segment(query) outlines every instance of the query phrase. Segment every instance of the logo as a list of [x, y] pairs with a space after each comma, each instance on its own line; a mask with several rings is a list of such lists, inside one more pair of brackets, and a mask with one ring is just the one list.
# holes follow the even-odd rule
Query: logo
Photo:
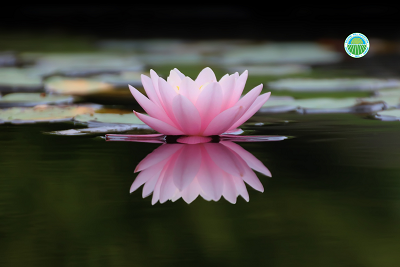
[[360, 58], [364, 56], [369, 50], [370, 44], [368, 38], [364, 35], [360, 33], [351, 33], [346, 39], [344, 43], [344, 48], [347, 54], [352, 57], [355, 58]]

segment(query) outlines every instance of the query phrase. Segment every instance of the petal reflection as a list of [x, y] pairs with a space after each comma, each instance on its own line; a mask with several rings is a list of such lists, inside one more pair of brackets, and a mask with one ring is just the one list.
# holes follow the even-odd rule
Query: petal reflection
[[263, 192], [263, 187], [260, 181], [252, 169], [253, 169], [267, 176], [271, 176], [271, 174], [264, 164], [247, 151], [240, 146], [230, 141], [222, 141], [218, 143], [171, 144], [163, 144], [148, 155], [139, 163], [135, 170], [140, 172], [131, 187], [130, 192], [137, 190], [143, 183], [143, 198], [152, 194], [152, 205], [158, 202], [163, 203], [168, 200], [175, 201], [181, 198], [186, 202], [190, 203], [196, 199], [199, 195], [206, 200], [211, 200], [218, 201], [222, 197], [231, 203], [236, 203], [238, 195], [242, 196], [246, 201], [249, 201], [249, 195], [245, 183], [258, 191]]

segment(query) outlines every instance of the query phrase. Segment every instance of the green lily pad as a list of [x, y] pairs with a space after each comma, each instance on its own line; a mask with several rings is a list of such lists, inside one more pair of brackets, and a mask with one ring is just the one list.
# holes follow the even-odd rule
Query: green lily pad
[[231, 73], [237, 72], [242, 73], [246, 70], [248, 70], [249, 74], [253, 76], [280, 76], [294, 74], [302, 73], [306, 73], [310, 71], [311, 69], [310, 67], [305, 65], [287, 64], [281, 64], [277, 65], [265, 65], [259, 66], [255, 65], [245, 66], [238, 66], [228, 67], [227, 70]]
[[145, 124], [133, 113], [127, 114], [123, 114], [101, 113], [94, 113], [92, 114], [85, 114], [77, 115], [74, 119], [74, 121], [82, 123], [94, 122], [118, 124], [130, 124], [141, 125]]
[[158, 53], [160, 54], [154, 53], [142, 54], [138, 55], [139, 59], [146, 64], [153, 65], [163, 65], [176, 64], [189, 65], [202, 64], [204, 59], [203, 58], [200, 54], [196, 53], [175, 52], [177, 53]]
[[74, 98], [70, 96], [47, 95], [43, 93], [12, 93], [4, 96], [0, 98], [0, 107], [4, 108], [4, 107], [27, 106], [34, 106], [46, 104], [70, 104], [73, 102]]
[[400, 109], [391, 109], [393, 110], [388, 110], [380, 111], [376, 113], [375, 118], [376, 118], [383, 121], [400, 121]]
[[95, 112], [95, 108], [86, 106], [54, 106], [41, 105], [30, 108], [22, 108], [16, 107], [5, 109], [0, 109], [0, 121], [16, 124], [43, 122], [56, 122], [72, 120], [76, 116], [80, 114], [91, 114]]
[[0, 92], [28, 92], [43, 91], [43, 84], [41, 76], [34, 70], [30, 68], [25, 69], [21, 68], [0, 68]]
[[248, 64], [273, 64], [288, 63], [311, 64], [325, 64], [339, 62], [342, 58], [342, 54], [327, 49], [323, 46], [315, 43], [300, 42], [298, 43], [270, 43], [259, 45], [250, 45], [228, 51], [223, 55], [222, 64], [225, 65]]
[[85, 78], [68, 78], [55, 77], [45, 80], [45, 91], [58, 94], [69, 95], [73, 95], [82, 96], [97, 93], [109, 91], [113, 90], [114, 86], [108, 83], [103, 82], [95, 79]]
[[59, 131], [48, 132], [47, 134], [58, 135], [70, 136], [83, 135], [93, 135], [97, 134], [116, 133], [122, 133], [127, 131], [140, 130], [151, 130], [151, 128], [144, 124], [140, 125], [126, 124], [117, 124], [113, 125], [109, 125], [98, 127], [92, 127], [80, 129], [71, 129], [67, 130]]
[[390, 79], [360, 78], [349, 79], [345, 78], [329, 79], [317, 79], [295, 78], [290, 78], [271, 82], [267, 83], [268, 87], [274, 90], [303, 91], [301, 92], [316, 92], [339, 91], [372, 91], [384, 88], [396, 87], [400, 86], [400, 81], [395, 79]]
[[400, 103], [400, 99], [391, 97], [371, 97], [369, 98], [323, 98], [301, 99], [286, 99], [268, 100], [261, 108], [258, 112], [265, 113], [276, 113], [281, 112], [296, 111], [300, 113], [368, 113], [373, 112], [391, 107], [397, 107]]
[[60, 135], [66, 135], [70, 136], [77, 135], [88, 135], [110, 133], [119, 133], [134, 130], [152, 130], [150, 127], [137, 118], [135, 114], [131, 113], [127, 114], [103, 113], [95, 113], [91, 114], [84, 114], [78, 115], [74, 117], [74, 121], [78, 123], [84, 124], [88, 126], [88, 128], [78, 129], [72, 129], [68, 130], [60, 131], [49, 132], [49, 134]]
[[380, 90], [374, 93], [378, 96], [383, 96], [381, 97], [387, 96], [400, 97], [400, 87], [396, 87], [398, 88], [393, 88]]
[[[99, 81], [107, 83], [117, 87], [123, 87], [127, 88], [128, 84], [136, 87], [141, 86], [142, 86], [141, 77], [142, 72], [127, 71], [116, 74], [107, 74], [97, 75], [92, 78], [94, 78]], [[146, 76], [150, 76], [149, 74]]]
[[67, 76], [78, 77], [110, 72], [131, 71], [137, 71], [143, 69], [143, 65], [135, 56], [127, 56], [123, 54], [111, 53], [35, 53], [23, 53], [24, 58], [30, 59], [36, 61], [36, 68], [41, 70], [41, 72], [47, 76], [55, 74], [61, 74]]

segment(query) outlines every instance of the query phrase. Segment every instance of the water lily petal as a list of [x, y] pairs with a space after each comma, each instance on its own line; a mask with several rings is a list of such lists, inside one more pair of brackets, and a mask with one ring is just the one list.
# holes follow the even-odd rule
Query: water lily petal
[[168, 144], [166, 145], [162, 145], [155, 149], [154, 151], [149, 154], [141, 161], [139, 163], [135, 169], [135, 173], [153, 166], [154, 165], [164, 160], [169, 158], [174, 154], [184, 147], [184, 145], [180, 144]]
[[177, 72], [176, 73], [173, 69], [172, 71], [171, 69], [170, 74], [167, 78], [167, 81], [175, 91], [178, 91], [178, 86], [180, 85], [181, 81], [181, 79]]
[[[176, 190], [176, 187], [174, 183], [174, 178], [173, 174], [176, 164], [178, 158], [180, 154], [181, 153], [174, 153], [174, 154], [169, 160], [169, 165], [166, 170], [163, 179], [162, 183], [160, 185], [160, 192], [159, 199], [160, 203], [163, 203], [169, 199], [172, 198]], [[183, 151], [182, 149], [181, 154]]]
[[220, 84], [224, 79], [225, 79], [230, 76], [228, 75], [230, 74], [225, 74], [224, 77], [223, 75], [219, 81]]
[[262, 184], [259, 179], [253, 171], [246, 165], [245, 172], [244, 176], [242, 177], [245, 182], [249, 185], [256, 190], [260, 192], [264, 192], [264, 189]]
[[185, 189], [191, 184], [193, 180], [196, 176], [199, 171], [202, 160], [202, 157], [200, 145], [185, 145], [176, 162], [174, 170], [172, 175], [175, 186], [181, 191]]
[[243, 107], [239, 106], [234, 106], [224, 111], [219, 114], [212, 120], [204, 131], [202, 136], [205, 136], [218, 135], [223, 133], [229, 129], [233, 123], [237, 121], [243, 114]]
[[199, 87], [207, 83], [216, 82], [217, 80], [215, 75], [213, 71], [208, 67], [206, 67], [201, 71], [195, 81]]
[[136, 190], [143, 184], [147, 182], [156, 176], [158, 178], [163, 168], [168, 161], [168, 159], [164, 159], [151, 167], [144, 170], [140, 172], [131, 186], [130, 190], [130, 194], [131, 193]]
[[232, 175], [240, 177], [244, 177], [246, 170], [246, 166], [249, 170], [249, 168], [242, 158], [234, 152], [228, 148], [219, 144], [215, 143], [207, 143], [203, 145], [207, 152], [210, 157], [215, 164], [224, 171]]
[[242, 94], [248, 77], [248, 71], [246, 70], [236, 79], [235, 86], [234, 90], [232, 92], [231, 97], [229, 101], [228, 106], [233, 106], [238, 101]]
[[167, 113], [168, 117], [173, 121], [175, 125], [179, 128], [179, 124], [177, 122], [173, 113], [172, 103], [174, 98], [178, 95], [175, 91], [164, 79], [160, 78], [158, 79], [159, 83], [159, 89], [161, 97], [162, 104], [166, 113]]
[[253, 155], [244, 149], [239, 145], [232, 142], [222, 141], [219, 143], [227, 147], [238, 154], [247, 164], [249, 167], [267, 176], [271, 177], [271, 173], [265, 165]]
[[235, 204], [237, 199], [237, 193], [235, 184], [233, 180], [232, 175], [230, 175], [224, 172], [224, 175], [222, 176], [223, 180], [224, 181], [222, 194], [224, 198], [228, 201], [233, 204]]
[[181, 192], [181, 195], [185, 202], [189, 204], [195, 200], [199, 195], [201, 190], [201, 188], [197, 180], [197, 178], [195, 178], [189, 186]]
[[161, 103], [161, 97], [159, 91], [158, 81], [159, 77], [155, 71], [151, 69], [150, 71], [150, 75], [153, 85], [155, 91], [158, 96], [158, 97]]
[[153, 129], [163, 134], [168, 135], [185, 135], [182, 131], [167, 123], [149, 116], [144, 115], [140, 113], [134, 111], [135, 115], [142, 121]]
[[186, 76], [182, 73], [176, 68], [172, 69], [178, 74], [181, 79], [184, 79], [185, 77]]
[[264, 85], [261, 84], [257, 86], [250, 91], [238, 101], [235, 105], [239, 106], [243, 106], [246, 111], [248, 110], [255, 101], [260, 94]]
[[222, 105], [221, 110], [224, 110], [232, 106], [229, 106], [232, 95], [234, 92], [236, 80], [234, 75], [231, 75], [227, 77], [219, 82], [221, 86], [223, 93]]
[[266, 93], [257, 97], [257, 98], [246, 112], [238, 120], [228, 129], [231, 130], [232, 130], [238, 127], [248, 120], [251, 117], [262, 107], [269, 98], [271, 94], [269, 91], [268, 93]]
[[197, 175], [197, 179], [201, 188], [202, 188], [203, 193], [201, 192], [202, 197], [207, 200], [211, 199], [215, 201], [219, 200], [222, 194], [223, 188], [223, 180], [221, 179], [222, 171], [214, 162], [209, 155], [206, 150], [202, 146], [202, 160], [200, 169]]
[[236, 188], [236, 190], [237, 194], [242, 196], [244, 200], [248, 202], [249, 200], [249, 195], [244, 182], [243, 179], [235, 176], [231, 176], [235, 184]]
[[188, 77], [184, 77], [181, 81], [179, 88], [179, 93], [186, 97], [194, 104], [195, 104], [198, 96], [200, 92], [199, 88], [196, 83], [195, 81]]
[[152, 79], [147, 76], [142, 74], [141, 76], [141, 80], [144, 88], [149, 99], [156, 104], [161, 107], [161, 103], [159, 97], [159, 95], [155, 89], [153, 83]]
[[198, 98], [196, 102], [196, 106], [200, 114], [201, 118], [201, 127], [204, 131], [211, 121], [213, 119], [220, 113], [221, 109], [221, 105], [222, 95], [223, 95], [221, 86], [216, 82], [214, 82], [209, 84], [203, 89]]
[[201, 118], [199, 112], [190, 100], [185, 97], [181, 95], [178, 95], [174, 98], [172, 107], [174, 115], [178, 124], [182, 130], [186, 135], [197, 135], [200, 133], [201, 125]]
[[147, 113], [150, 116], [165, 122], [171, 125], [176, 127], [176, 126], [173, 122], [166, 114], [162, 108], [147, 98], [142, 94], [135, 88], [129, 85], [129, 88], [132, 94], [136, 100], [140, 105]]

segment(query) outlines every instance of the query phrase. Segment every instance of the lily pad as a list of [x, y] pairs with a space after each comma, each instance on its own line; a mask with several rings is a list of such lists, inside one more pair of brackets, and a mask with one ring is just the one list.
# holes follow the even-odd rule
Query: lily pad
[[376, 118], [383, 121], [400, 121], [400, 109], [394, 109], [390, 110], [386, 110], [378, 112], [377, 113], [375, 116], [375, 118]]
[[396, 87], [398, 88], [393, 88], [380, 90], [375, 92], [375, 95], [383, 97], [388, 96], [396, 97], [400, 97], [400, 87]]
[[223, 55], [222, 63], [223, 65], [246, 64], [273, 64], [288, 63], [311, 64], [326, 64], [338, 62], [342, 59], [342, 54], [327, 49], [323, 46], [315, 43], [303, 42], [297, 43], [270, 43], [259, 45], [251, 45], [229, 51]]
[[200, 54], [196, 53], [191, 53], [178, 52], [174, 53], [164, 53], [156, 54], [158, 53], [141, 54], [137, 57], [146, 64], [153, 65], [160, 65], [181, 64], [186, 65], [199, 64], [203, 63], [203, 58]]
[[30, 108], [21, 108], [17, 107], [5, 109], [0, 110], [0, 120], [3, 120], [4, 122], [16, 124], [30, 123], [43, 122], [54, 122], [67, 121], [71, 120], [76, 116], [80, 114], [91, 114], [95, 112], [95, 110], [93, 107], [83, 106], [54, 106], [41, 105]]
[[91, 114], [85, 114], [77, 115], [74, 119], [74, 121], [82, 123], [95, 122], [103, 123], [122, 124], [129, 124], [144, 125], [144, 123], [139, 119], [137, 117], [134, 113], [126, 114], [120, 114], [100, 113], [95, 113]]
[[36, 53], [24, 53], [23, 57], [36, 61], [36, 68], [41, 70], [41, 72], [47, 76], [55, 74], [61, 74], [66, 76], [77, 77], [87, 76], [104, 73], [127, 71], [137, 71], [143, 69], [143, 65], [136, 57], [113, 53]]
[[0, 108], [8, 107], [23, 106], [29, 107], [27, 106], [34, 106], [46, 104], [70, 104], [73, 102], [74, 98], [70, 96], [47, 95], [43, 93], [12, 93], [4, 96], [0, 98]]
[[134, 130], [152, 130], [149, 126], [145, 124], [137, 118], [135, 114], [131, 113], [127, 114], [101, 113], [94, 113], [90, 114], [84, 114], [78, 115], [74, 117], [74, 121], [78, 123], [87, 125], [89, 128], [77, 129], [72, 129], [68, 130], [60, 131], [49, 132], [49, 134], [58, 135], [87, 135], [94, 134], [115, 133], [119, 133]]
[[57, 135], [73, 136], [80, 135], [91, 135], [95, 134], [116, 133], [120, 133], [128, 131], [145, 129], [146, 130], [151, 130], [147, 125], [143, 124], [142, 125], [136, 124], [116, 124], [112, 125], [108, 124], [106, 126], [96, 127], [92, 127], [80, 129], [71, 129], [67, 130], [59, 131], [48, 132], [48, 134]]
[[393, 107], [399, 106], [400, 102], [399, 98], [387, 97], [372, 97], [368, 98], [323, 98], [301, 99], [287, 99], [269, 100], [263, 105], [259, 111], [261, 113], [276, 113], [281, 112], [296, 111], [300, 113], [368, 113]]
[[3, 67], [16, 67], [21, 66], [23, 62], [22, 61], [16, 53], [9, 51], [5, 51], [7, 52], [0, 52], [0, 66]]
[[[142, 86], [141, 77], [142, 72], [127, 71], [126, 71], [116, 74], [104, 74], [95, 76], [96, 80], [98, 80], [112, 85], [116, 87], [124, 87], [126, 88], [128, 84], [132, 85], [133, 86], [138, 87]], [[150, 76], [149, 74], [146, 76]]]
[[259, 66], [255, 65], [245, 66], [237, 66], [229, 67], [227, 68], [230, 73], [237, 72], [241, 73], [245, 71], [246, 70], [248, 70], [250, 75], [255, 76], [280, 76], [294, 74], [302, 73], [306, 73], [310, 71], [311, 69], [310, 67], [305, 65], [287, 64], [280, 64], [278, 65], [263, 65]]
[[274, 90], [287, 90], [291, 91], [314, 92], [346, 91], [372, 91], [384, 88], [400, 87], [400, 81], [395, 79], [389, 79], [363, 78], [357, 78], [351, 79], [347, 78], [327, 79], [317, 79], [295, 78], [290, 78], [271, 82], [267, 83], [268, 87]]
[[110, 91], [114, 89], [114, 86], [108, 83], [102, 82], [94, 79], [86, 78], [67, 78], [55, 77], [46, 80], [45, 85], [45, 91], [58, 94], [69, 95], [73, 95], [82, 96], [102, 92]]
[[23, 68], [0, 68], [0, 92], [36, 92], [43, 91], [43, 84], [41, 76], [34, 70], [30, 68], [25, 69]]

